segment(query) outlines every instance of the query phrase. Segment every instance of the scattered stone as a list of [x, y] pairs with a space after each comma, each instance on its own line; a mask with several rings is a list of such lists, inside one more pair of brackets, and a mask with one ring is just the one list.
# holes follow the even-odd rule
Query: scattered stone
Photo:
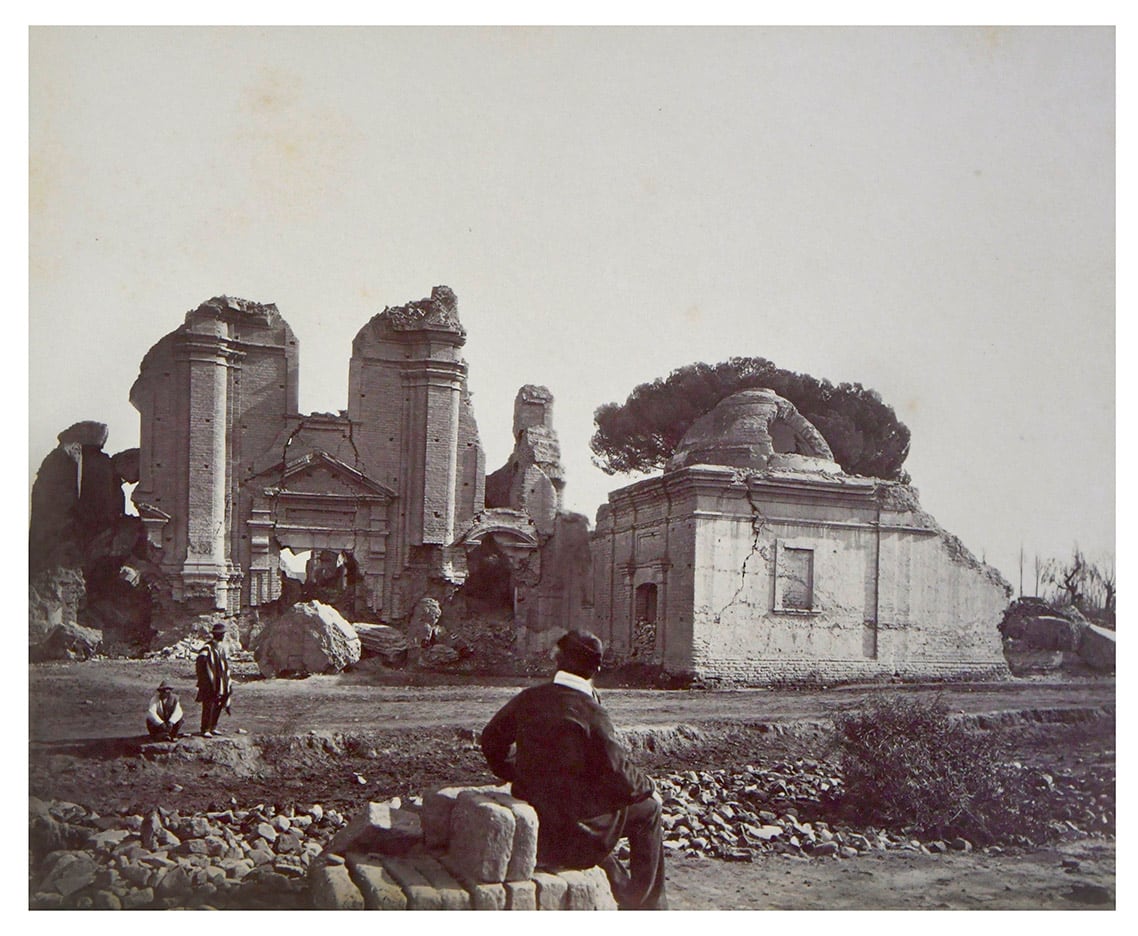
[[50, 868], [38, 890], [48, 892], [54, 891], [66, 897], [87, 887], [94, 883], [98, 872], [99, 866], [93, 857], [82, 851], [69, 851], [55, 854], [57, 860], [51, 861], [52, 855], [48, 860]]
[[421, 840], [423, 836], [419, 815], [409, 810], [394, 808], [388, 803], [369, 803], [363, 811], [345, 827], [336, 833], [326, 847], [326, 851], [344, 854], [350, 849], [360, 851], [376, 851], [387, 854], [404, 854]]
[[121, 898], [122, 905], [124, 909], [135, 909], [149, 907], [154, 904], [155, 898], [154, 891], [149, 887], [145, 887], [129, 892]]

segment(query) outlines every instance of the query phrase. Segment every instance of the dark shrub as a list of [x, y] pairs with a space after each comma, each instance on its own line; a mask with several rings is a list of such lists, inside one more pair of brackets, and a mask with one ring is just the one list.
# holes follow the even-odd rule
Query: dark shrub
[[891, 692], [835, 718], [844, 784], [841, 809], [854, 820], [910, 831], [927, 838], [964, 837], [977, 844], [1020, 839], [1038, 840], [1049, 836], [1045, 810], [1019, 765], [1004, 764], [1001, 750], [991, 733], [972, 729], [951, 715], [941, 701], [927, 702]]

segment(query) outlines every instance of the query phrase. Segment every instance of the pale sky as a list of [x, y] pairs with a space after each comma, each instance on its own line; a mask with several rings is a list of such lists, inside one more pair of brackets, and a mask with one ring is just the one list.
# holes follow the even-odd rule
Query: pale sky
[[751, 354], [832, 382], [855, 381], [879, 391], [913, 433], [907, 466], [925, 509], [1018, 587], [1020, 545], [1026, 550], [1025, 589], [1032, 592], [1031, 557], [1068, 554], [1075, 541], [1095, 557], [1113, 555], [1115, 532], [1115, 35], [1109, 27], [933, 28], [51, 28], [31, 30], [29, 471], [33, 475], [63, 429], [82, 418], [109, 424], [108, 453], [138, 445], [138, 417], [127, 397], [143, 354], [202, 301], [221, 293], [277, 305], [299, 339], [302, 412], [345, 409], [351, 338], [374, 314], [448, 285], [457, 293], [475, 409], [490, 472], [510, 455], [513, 395], [526, 382], [550, 387], [567, 476], [566, 506], [592, 518], [608, 492], [634, 479], [607, 476], [591, 465], [592, 411], [681, 365]]

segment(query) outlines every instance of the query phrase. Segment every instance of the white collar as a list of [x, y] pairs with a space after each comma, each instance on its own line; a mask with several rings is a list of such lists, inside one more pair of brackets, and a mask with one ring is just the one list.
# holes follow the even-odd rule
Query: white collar
[[554, 684], [568, 687], [581, 692], [595, 699], [595, 691], [591, 680], [583, 678], [578, 675], [562, 670], [558, 670], [553, 679]]

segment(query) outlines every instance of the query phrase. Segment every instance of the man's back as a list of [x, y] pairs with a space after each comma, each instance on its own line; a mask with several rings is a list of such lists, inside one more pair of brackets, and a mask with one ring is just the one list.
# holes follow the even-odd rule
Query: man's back
[[[623, 747], [617, 740], [609, 717], [594, 699], [575, 688], [549, 682], [523, 691], [507, 704], [482, 731], [482, 747], [491, 769], [501, 778], [513, 781], [512, 793], [534, 805], [542, 827], [542, 856], [568, 863], [596, 863], [597, 837], [605, 823], [588, 823], [651, 796], [652, 782], [630, 762]], [[510, 744], [517, 744], [516, 755], [510, 757]]]

